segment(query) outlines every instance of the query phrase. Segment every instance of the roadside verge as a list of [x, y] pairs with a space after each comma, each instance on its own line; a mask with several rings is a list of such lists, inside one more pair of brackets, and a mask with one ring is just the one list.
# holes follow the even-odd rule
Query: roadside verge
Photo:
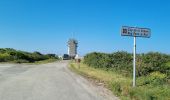
[[[87, 66], [87, 65], [81, 63], [80, 66], [80, 67], [75, 63], [70, 63], [69, 69], [74, 72], [84, 77], [93, 83], [98, 86], [102, 86], [112, 91], [112, 94], [120, 97], [120, 93], [118, 92], [122, 91], [122, 87], [120, 85], [124, 84], [123, 85], [123, 89], [130, 88], [128, 87], [131, 81], [129, 80], [131, 79], [127, 79], [122, 76], [117, 74], [110, 71], [106, 71], [99, 69], [92, 68]], [[124, 95], [128, 95], [124, 90]], [[125, 81], [127, 84], [127, 86], [124, 85]], [[124, 98], [122, 97], [121, 97], [122, 99]]]
[[[137, 79], [137, 84], [139, 85], [134, 88], [132, 86], [132, 78], [124, 76], [121, 74], [115, 71], [107, 70], [96, 68], [90, 67], [82, 63], [81, 62], [80, 66], [77, 64], [72, 62], [71, 64], [70, 62], [70, 66], [69, 68], [76, 73], [81, 75], [95, 83], [97, 85], [102, 85], [108, 89], [112, 91], [113, 94], [117, 96], [122, 100], [170, 100], [170, 94], [169, 96], [170, 91], [169, 86], [168, 84], [156, 85], [150, 84], [142, 85], [140, 84], [144, 82], [147, 81], [148, 77], [148, 76], [140, 78]], [[158, 74], [160, 73], [156, 73], [156, 76], [160, 75]]]

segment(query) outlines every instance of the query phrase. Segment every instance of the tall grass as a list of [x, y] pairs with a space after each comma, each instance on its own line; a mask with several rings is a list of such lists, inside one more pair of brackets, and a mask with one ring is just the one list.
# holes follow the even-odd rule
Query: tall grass
[[158, 72], [151, 73], [151, 74], [145, 77], [146, 76], [138, 77], [137, 80], [137, 87], [133, 88], [132, 87], [132, 82], [131, 77], [127, 77], [118, 72], [115, 71], [105, 70], [98, 68], [90, 67], [84, 64], [80, 64], [80, 69], [79, 66], [75, 63], [71, 63], [70, 69], [81, 75], [86, 76], [84, 77], [90, 78], [99, 82], [103, 82], [107, 88], [111, 90], [114, 94], [120, 97], [120, 99], [125, 100], [170, 100], [170, 84], [167, 83], [165, 79], [166, 77], [166, 75]]

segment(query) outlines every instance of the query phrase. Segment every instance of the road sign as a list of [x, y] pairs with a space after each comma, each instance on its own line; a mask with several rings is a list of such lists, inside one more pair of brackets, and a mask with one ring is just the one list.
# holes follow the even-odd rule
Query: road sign
[[149, 38], [151, 37], [151, 29], [147, 28], [143, 28], [133, 27], [123, 26], [121, 30], [121, 35], [124, 36], [129, 36], [134, 37], [134, 41], [133, 56], [133, 87], [135, 87], [136, 83], [136, 37], [140, 37]]
[[126, 36], [139, 37], [150, 38], [151, 36], [151, 30], [148, 28], [141, 28], [135, 27], [123, 26], [121, 30], [121, 34], [122, 36]]

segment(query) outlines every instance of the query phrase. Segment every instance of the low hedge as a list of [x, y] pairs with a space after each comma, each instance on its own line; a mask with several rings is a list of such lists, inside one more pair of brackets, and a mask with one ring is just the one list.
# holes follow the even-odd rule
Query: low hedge
[[[133, 58], [133, 54], [131, 53], [126, 52], [122, 51], [117, 51], [119, 52], [111, 53], [111, 54], [95, 52], [87, 54], [84, 58], [84, 63], [91, 67], [98, 68], [102, 68], [108, 70], [114, 70], [119, 71], [123, 73], [126, 72], [127, 74], [125, 75], [131, 75], [133, 67], [132, 66]], [[153, 72], [160, 72], [168, 75], [169, 77], [170, 67], [170, 66], [166, 64], [166, 63], [170, 62], [170, 55], [160, 53], [156, 52], [148, 52], [150, 53], [142, 54], [137, 54], [137, 59], [136, 57], [137, 63], [136, 61], [137, 67], [136, 65], [137, 76], [143, 76], [148, 75]]]

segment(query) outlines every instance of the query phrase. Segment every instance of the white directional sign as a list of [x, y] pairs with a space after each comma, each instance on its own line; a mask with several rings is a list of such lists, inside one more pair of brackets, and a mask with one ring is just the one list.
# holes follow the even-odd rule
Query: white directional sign
[[124, 36], [128, 36], [137, 37], [141, 37], [150, 38], [151, 34], [151, 30], [148, 28], [143, 28], [133, 27], [123, 26], [121, 30], [121, 35]]
[[151, 37], [151, 29], [147, 28], [142, 28], [134, 27], [122, 26], [121, 33], [122, 36], [130, 36], [134, 37], [134, 45], [133, 60], [133, 87], [135, 87], [136, 81], [136, 37], [140, 37], [149, 38]]

